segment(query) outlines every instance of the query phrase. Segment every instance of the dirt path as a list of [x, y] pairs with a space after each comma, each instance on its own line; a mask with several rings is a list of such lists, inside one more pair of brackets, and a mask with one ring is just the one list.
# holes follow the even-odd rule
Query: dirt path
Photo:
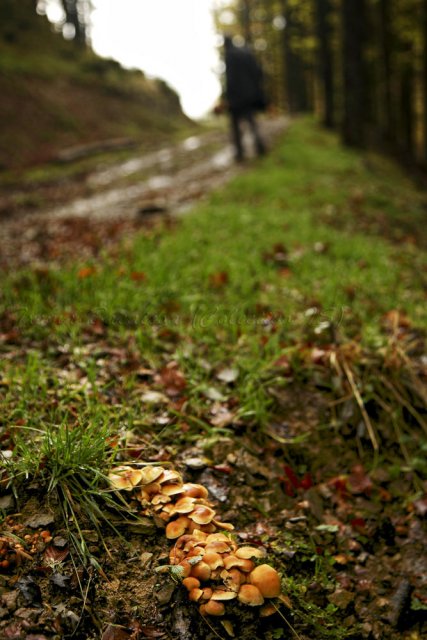
[[[117, 241], [118, 236], [133, 232], [140, 227], [152, 224], [160, 216], [174, 217], [187, 211], [195, 202], [245, 169], [246, 165], [236, 165], [233, 160], [233, 151], [226, 132], [216, 131], [188, 138], [178, 145], [159, 149], [146, 155], [137, 156], [112, 166], [101, 166], [74, 183], [57, 183], [40, 187], [46, 200], [53, 203], [49, 206], [34, 210], [34, 204], [28, 209], [24, 191], [0, 195], [3, 218], [0, 233], [0, 268], [7, 269], [30, 264], [59, 262], [78, 253], [82, 257], [95, 255], [102, 249]], [[262, 128], [268, 146], [287, 127], [287, 119], [282, 117], [263, 121]], [[251, 157], [250, 141], [246, 141], [248, 150]], [[16, 207], [21, 198], [24, 205]]]

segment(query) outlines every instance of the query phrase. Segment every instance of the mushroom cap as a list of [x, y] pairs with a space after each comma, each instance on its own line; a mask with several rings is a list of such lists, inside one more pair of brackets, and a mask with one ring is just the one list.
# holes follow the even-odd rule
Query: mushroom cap
[[225, 608], [223, 603], [210, 599], [204, 606], [204, 612], [209, 615], [216, 616], [222, 616], [225, 612]]
[[164, 468], [157, 466], [147, 466], [141, 469], [142, 474], [141, 481], [142, 484], [149, 484], [154, 482], [160, 478], [164, 472]]
[[187, 527], [190, 521], [187, 517], [182, 516], [168, 523], [166, 527], [166, 537], [169, 539], [174, 539], [178, 538], [185, 533]]
[[185, 483], [182, 488], [185, 496], [197, 498], [202, 498], [206, 499], [208, 497], [208, 493], [207, 489], [203, 486], [198, 484], [190, 483]]
[[277, 610], [275, 606], [271, 603], [266, 603], [261, 607], [260, 612], [260, 617], [267, 617], [274, 614]]
[[237, 549], [234, 553], [236, 557], [244, 559], [258, 558], [262, 558], [267, 555], [265, 550], [259, 548], [248, 546], [244, 546]]
[[163, 469], [163, 471], [162, 475], [158, 478], [158, 482], [161, 484], [168, 483], [179, 483], [181, 486], [183, 483], [182, 477], [177, 471], [170, 469]]
[[191, 591], [196, 588], [200, 588], [200, 582], [197, 578], [189, 576], [183, 579], [182, 584], [190, 591]]
[[182, 494], [183, 490], [182, 485], [174, 483], [165, 483], [161, 485], [159, 484], [161, 483], [156, 483], [159, 487], [159, 492], [161, 491], [162, 494], [167, 496], [171, 496], [179, 494]]
[[196, 602], [201, 599], [201, 598], [203, 595], [203, 590], [199, 588], [193, 588], [189, 593], [189, 599], [192, 601]]
[[204, 589], [203, 587], [203, 595], [201, 599], [205, 601], [210, 599], [211, 598], [213, 593], [213, 589], [209, 587], [205, 587]]
[[228, 589], [232, 590], [237, 592], [242, 584], [246, 581], [246, 576], [242, 573], [236, 568], [233, 568], [229, 570], [223, 570], [220, 575], [221, 578]]
[[215, 552], [205, 552], [204, 554], [203, 561], [207, 563], [211, 568], [213, 570], [220, 568], [218, 567], [223, 567], [224, 565], [223, 559], [221, 555]]
[[238, 595], [239, 601], [250, 606], [259, 606], [264, 603], [264, 599], [262, 594], [256, 586], [248, 584], [243, 584], [240, 588]]
[[280, 595], [281, 587], [280, 577], [277, 571], [272, 566], [265, 564], [257, 566], [250, 574], [249, 577], [251, 584], [257, 587], [264, 597], [273, 598]]
[[228, 523], [222, 522], [216, 519], [215, 518], [212, 522], [217, 528], [222, 529], [228, 531], [233, 531], [235, 527], [230, 523]]
[[228, 553], [231, 549], [230, 544], [227, 543], [223, 541], [214, 541], [210, 543], [207, 543], [205, 550], [207, 552], [224, 553]]
[[123, 490], [130, 491], [141, 482], [143, 475], [143, 470], [127, 466], [118, 466], [109, 473], [108, 478], [113, 488], [117, 490]]
[[165, 495], [161, 494], [155, 494], [151, 501], [152, 506], [153, 505], [166, 504], [170, 502], [171, 502], [171, 498]]
[[230, 538], [226, 535], [222, 533], [212, 533], [207, 536], [206, 541], [208, 544], [215, 541], [223, 541], [229, 543], [231, 542]]
[[189, 514], [189, 518], [198, 524], [203, 525], [207, 525], [212, 521], [215, 516], [215, 511], [211, 508], [207, 506], [203, 505], [196, 505], [193, 511]]
[[191, 576], [198, 578], [201, 582], [209, 580], [211, 573], [211, 569], [209, 565], [202, 561], [200, 561], [193, 566], [191, 572]]
[[233, 599], [237, 597], [237, 593], [234, 591], [230, 591], [218, 589], [214, 591], [211, 597], [212, 600], [217, 601], [222, 601], [229, 600]]
[[174, 506], [174, 510], [178, 513], [189, 513], [193, 511], [195, 507], [195, 498], [187, 497], [182, 497], [176, 502]]
[[253, 570], [255, 566], [254, 562], [250, 560], [246, 559], [238, 558], [234, 555], [230, 555], [224, 559], [224, 565], [227, 570], [234, 568], [240, 568], [243, 572], [247, 573]]

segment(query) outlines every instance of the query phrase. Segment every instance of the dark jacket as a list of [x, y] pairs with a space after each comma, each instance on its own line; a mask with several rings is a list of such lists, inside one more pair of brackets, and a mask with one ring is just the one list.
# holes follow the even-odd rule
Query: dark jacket
[[246, 48], [237, 47], [229, 43], [225, 50], [226, 82], [226, 97], [230, 111], [239, 112], [250, 110], [263, 110], [266, 106], [266, 101], [263, 86], [263, 74], [261, 68], [252, 52]]

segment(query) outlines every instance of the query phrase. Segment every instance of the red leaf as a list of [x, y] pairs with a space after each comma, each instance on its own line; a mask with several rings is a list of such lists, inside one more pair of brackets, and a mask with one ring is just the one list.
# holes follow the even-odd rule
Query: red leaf
[[229, 277], [227, 272], [223, 271], [222, 272], [218, 272], [210, 275], [209, 278], [209, 283], [212, 288], [220, 289], [221, 288], [225, 286], [229, 281]]
[[147, 280], [147, 277], [145, 273], [144, 272], [134, 271], [130, 274], [131, 279], [136, 282], [142, 282]]
[[299, 480], [297, 476], [293, 470], [289, 465], [285, 465], [284, 468], [285, 473], [292, 485], [296, 489], [300, 487], [300, 484]]

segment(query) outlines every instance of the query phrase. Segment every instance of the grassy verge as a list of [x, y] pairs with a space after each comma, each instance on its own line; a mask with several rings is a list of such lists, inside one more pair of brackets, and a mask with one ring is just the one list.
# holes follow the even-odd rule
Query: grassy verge
[[[422, 238], [423, 196], [387, 161], [364, 157], [340, 147], [335, 138], [306, 122], [296, 123], [272, 153], [172, 228], [152, 230], [140, 235], [114, 257], [106, 255], [96, 262], [43, 271], [20, 271], [4, 278], [0, 301], [3, 327], [1, 400], [6, 442], [22, 427], [44, 429], [67, 424], [108, 425], [109, 434], [142, 458], [149, 458], [154, 446], [165, 445], [172, 457], [194, 442], [202, 442], [207, 455], [221, 438], [243, 432], [256, 438], [270, 438], [282, 447], [281, 455], [299, 461], [298, 474], [321, 469], [330, 453], [328, 443], [345, 434], [349, 448], [362, 457], [370, 468], [386, 461], [393, 473], [409, 472], [416, 492], [426, 468], [422, 452], [426, 447], [425, 396], [420, 381], [426, 315], [424, 258], [416, 243]], [[283, 422], [297, 389], [304, 404], [320, 392], [333, 404], [323, 422], [287, 432]], [[334, 605], [325, 612], [316, 608], [316, 637], [345, 637], [345, 631], [333, 630]], [[415, 235], [401, 229], [402, 206]], [[315, 429], [317, 450], [310, 454]], [[387, 238], [379, 222], [387, 219]], [[345, 462], [337, 458], [335, 472]]]

